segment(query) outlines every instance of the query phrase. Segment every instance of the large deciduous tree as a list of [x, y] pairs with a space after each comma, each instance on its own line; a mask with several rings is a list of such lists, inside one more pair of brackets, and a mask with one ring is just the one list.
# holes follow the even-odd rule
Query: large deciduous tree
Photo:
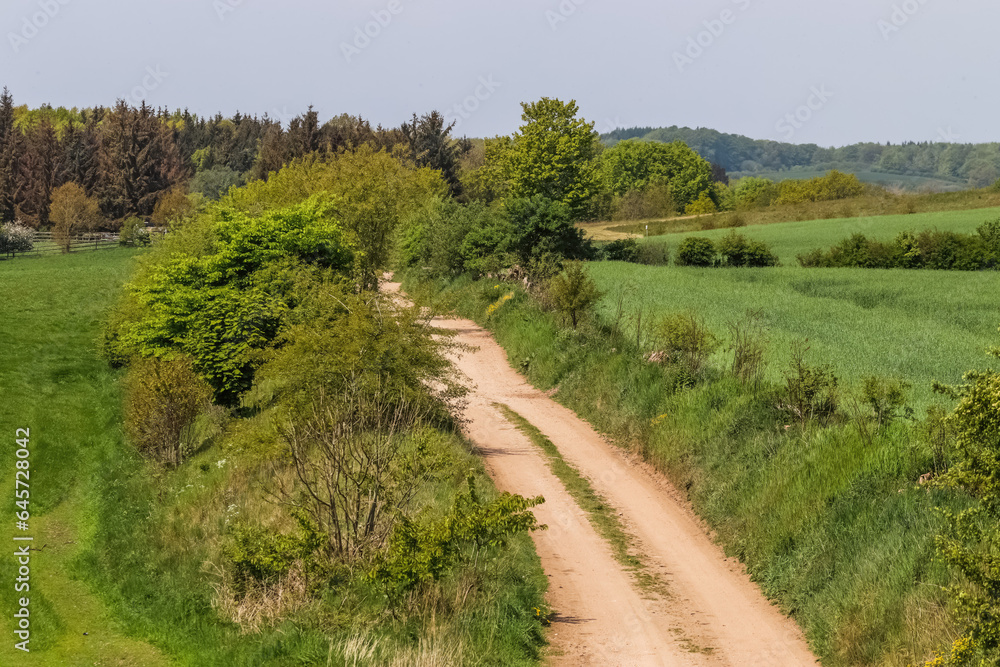
[[498, 137], [486, 142], [486, 176], [495, 190], [502, 193], [504, 198], [531, 198], [539, 195], [566, 204], [574, 220], [583, 219], [587, 215], [591, 200], [597, 189], [595, 161], [599, 145], [599, 136], [594, 130], [594, 124], [576, 117], [579, 109], [575, 101], [565, 103], [557, 99], [543, 98], [538, 102], [522, 104], [524, 125], [511, 137]]
[[644, 191], [651, 186], [662, 184], [669, 186], [672, 199], [678, 210], [699, 199], [702, 194], [711, 192], [712, 176], [712, 165], [682, 142], [663, 143], [628, 139], [601, 153], [599, 161], [599, 172], [602, 185], [607, 192], [620, 198], [634, 191]]

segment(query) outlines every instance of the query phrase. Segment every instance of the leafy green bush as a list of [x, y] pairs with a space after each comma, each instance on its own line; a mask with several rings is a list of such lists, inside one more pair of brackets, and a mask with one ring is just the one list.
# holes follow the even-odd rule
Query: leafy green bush
[[[942, 511], [948, 522], [948, 530], [936, 539], [939, 554], [951, 567], [962, 575], [964, 581], [949, 588], [962, 631], [946, 652], [927, 662], [928, 666], [962, 666], [997, 664], [1000, 659], [1000, 529], [1000, 424], [996, 405], [1000, 404], [1000, 372], [969, 372], [964, 379], [966, 384], [958, 388], [938, 387], [940, 391], [958, 399], [958, 403], [948, 420], [955, 430], [956, 442], [955, 462], [936, 482], [940, 486], [962, 490], [977, 500], [974, 506], [958, 513]], [[994, 356], [1000, 356], [1000, 352], [993, 350]]]
[[729, 267], [771, 267], [778, 265], [778, 258], [765, 243], [748, 239], [735, 231], [731, 231], [716, 243], [717, 250], [722, 257], [722, 264]]
[[146, 246], [150, 245], [151, 241], [150, 235], [145, 226], [145, 221], [136, 217], [131, 217], [123, 221], [119, 234], [119, 243], [123, 246]]
[[638, 263], [639, 253], [639, 247], [637, 241], [633, 238], [614, 240], [603, 247], [603, 251], [604, 259], [611, 261], [621, 261], [634, 263]]
[[715, 265], [717, 255], [715, 247], [711, 240], [703, 237], [686, 237], [678, 247], [677, 258], [678, 265], [685, 266], [707, 267]]
[[562, 313], [569, 318], [575, 330], [580, 317], [591, 309], [602, 296], [593, 280], [586, 273], [581, 262], [566, 262], [565, 271], [552, 279], [549, 289], [550, 296], [558, 311]]
[[353, 267], [353, 247], [333, 217], [333, 202], [316, 196], [299, 205], [251, 217], [228, 208], [218, 208], [200, 224], [193, 224], [187, 239], [181, 231], [174, 245], [166, 247], [128, 287], [126, 317], [113, 319], [105, 336], [106, 352], [117, 361], [138, 357], [162, 357], [181, 352], [191, 356], [195, 370], [211, 384], [220, 403], [235, 406], [241, 394], [251, 387], [253, 375], [298, 298], [290, 286], [309, 271], [302, 266], [320, 267], [345, 274]]
[[809, 348], [803, 343], [798, 343], [792, 346], [792, 357], [790, 370], [785, 377], [785, 385], [782, 392], [779, 407], [803, 424], [813, 419], [828, 420], [836, 414], [838, 407], [838, 379], [829, 366], [812, 366], [804, 360]]
[[668, 354], [669, 360], [683, 365], [691, 374], [693, 379], [704, 367], [709, 357], [719, 346], [719, 340], [706, 326], [702, 320], [693, 314], [677, 313], [666, 315], [654, 325], [654, 335], [657, 347]]
[[892, 243], [886, 243], [873, 240], [861, 234], [856, 234], [842, 241], [825, 252], [818, 249], [799, 255], [798, 260], [803, 267], [829, 267], [894, 268], [949, 270], [962, 270], [967, 271], [995, 269], [1000, 265], [1000, 224], [995, 221], [981, 225], [976, 234], [962, 234], [948, 231], [926, 230], [918, 233], [906, 232], [900, 233]]
[[450, 514], [440, 520], [421, 523], [402, 517], [392, 534], [387, 552], [369, 575], [371, 580], [381, 586], [392, 600], [400, 600], [402, 596], [424, 584], [438, 580], [459, 562], [469, 562], [480, 557], [480, 552], [503, 547], [513, 535], [546, 528], [539, 525], [530, 509], [544, 502], [542, 497], [529, 499], [507, 493], [502, 494], [492, 502], [484, 505], [476, 491], [474, 480], [471, 476], [468, 480], [468, 491], [457, 494]]
[[908, 383], [895, 379], [872, 376], [864, 378], [862, 395], [866, 404], [871, 408], [876, 423], [879, 427], [893, 422], [901, 416], [912, 416], [912, 409], [906, 407], [907, 393], [910, 388]]
[[669, 264], [670, 260], [670, 249], [668, 243], [661, 241], [648, 241], [641, 244], [639, 244], [637, 262], [644, 265], [651, 266], [665, 266]]
[[190, 357], [176, 356], [169, 360], [154, 358], [141, 360], [133, 365], [125, 381], [124, 419], [126, 431], [132, 441], [143, 455], [165, 464], [177, 466], [184, 460], [183, 434], [207, 406], [211, 395], [211, 388], [193, 371]]
[[323, 538], [308, 521], [299, 518], [302, 536], [285, 535], [267, 530], [262, 527], [245, 524], [234, 528], [232, 541], [224, 547], [223, 552], [228, 562], [236, 594], [243, 595], [254, 586], [274, 584], [287, 574], [297, 562], [303, 563], [308, 570], [314, 555], [322, 544]]

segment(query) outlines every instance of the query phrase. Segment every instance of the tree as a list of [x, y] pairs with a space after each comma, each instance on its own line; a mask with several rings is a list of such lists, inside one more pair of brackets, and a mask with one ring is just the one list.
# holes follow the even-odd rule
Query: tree
[[566, 205], [573, 220], [583, 219], [589, 210], [590, 202], [596, 191], [595, 160], [599, 144], [599, 136], [594, 130], [594, 125], [576, 117], [579, 109], [574, 100], [566, 103], [556, 99], [544, 98], [534, 103], [522, 103], [524, 125], [511, 137], [498, 137], [486, 142], [486, 176], [493, 188], [503, 193], [505, 198], [527, 198], [542, 196]]
[[99, 225], [102, 219], [97, 201], [87, 195], [81, 187], [74, 183], [66, 183], [53, 191], [50, 208], [50, 217], [53, 224], [53, 235], [63, 248], [63, 252], [69, 252], [73, 234], [86, 230], [90, 230]]
[[163, 227], [191, 215], [194, 211], [194, 207], [189, 199], [182, 186], [178, 186], [163, 194], [157, 202], [150, 220], [156, 225]]
[[418, 118], [414, 113], [411, 123], [405, 123], [400, 127], [408, 142], [411, 159], [419, 166], [439, 170], [447, 183], [452, 197], [459, 197], [462, 192], [462, 186], [458, 174], [459, 170], [458, 161], [461, 146], [450, 138], [450, 132], [455, 127], [455, 122], [445, 127], [444, 118], [437, 110]]
[[14, 118], [13, 99], [6, 86], [0, 96], [0, 223], [13, 222], [16, 216], [15, 201], [17, 190], [17, 173], [19, 138], [19, 134], [14, 125]]
[[49, 225], [49, 206], [53, 189], [57, 186], [62, 172], [62, 150], [54, 127], [48, 118], [43, 118], [29, 130], [25, 138], [25, 149], [21, 156], [19, 175], [22, 184], [18, 203], [21, 216], [35, 228]]
[[558, 310], [570, 318], [573, 328], [576, 329], [581, 315], [591, 309], [602, 296], [595, 283], [584, 271], [582, 262], [574, 261], [566, 263], [564, 272], [553, 278], [550, 287], [550, 294]]
[[668, 185], [677, 211], [683, 211], [685, 207], [712, 191], [712, 166], [684, 143], [678, 140], [669, 144], [636, 140], [621, 141], [602, 153], [599, 160], [599, 174], [603, 188], [615, 196], [622, 197], [633, 191], [644, 191], [655, 185]]
[[137, 109], [120, 100], [102, 125], [101, 160], [102, 181], [101, 188], [101, 206], [110, 217], [120, 218], [132, 215], [143, 217], [151, 215], [159, 197], [183, 178], [185, 173], [172, 132], [144, 103]]

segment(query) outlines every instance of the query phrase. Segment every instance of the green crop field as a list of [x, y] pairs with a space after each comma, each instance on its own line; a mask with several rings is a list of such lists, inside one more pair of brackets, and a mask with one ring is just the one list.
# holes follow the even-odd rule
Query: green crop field
[[[630, 315], [644, 309], [648, 316], [681, 310], [699, 314], [722, 340], [728, 339], [728, 323], [745, 318], [748, 309], [760, 311], [768, 331], [770, 354], [769, 376], [778, 380], [789, 364], [791, 343], [808, 338], [810, 360], [830, 364], [842, 379], [855, 386], [864, 376], [879, 375], [902, 378], [913, 384], [913, 403], [924, 407], [934, 399], [931, 382], [957, 383], [968, 369], [987, 365], [986, 349], [998, 342], [997, 328], [1000, 323], [1000, 272], [978, 273], [894, 270], [773, 268], [769, 269], [704, 269], [681, 267], [649, 267], [614, 262], [594, 263], [589, 271], [605, 294], [598, 309], [604, 320], [614, 319], [620, 294]], [[725, 350], [715, 353], [720, 363], [725, 363]]]
[[[901, 232], [934, 229], [964, 233], [974, 232], [978, 226], [989, 220], [1000, 218], [1000, 208], [988, 208], [957, 211], [816, 220], [750, 226], [736, 230], [747, 237], [767, 243], [786, 266], [797, 266], [796, 255], [817, 248], [826, 249], [853, 234], [861, 233], [877, 240], [889, 241]], [[725, 228], [707, 231], [685, 232], [654, 237], [657, 242], [665, 241], [675, 249], [682, 240], [689, 236], [703, 236], [715, 240], [732, 231]]]

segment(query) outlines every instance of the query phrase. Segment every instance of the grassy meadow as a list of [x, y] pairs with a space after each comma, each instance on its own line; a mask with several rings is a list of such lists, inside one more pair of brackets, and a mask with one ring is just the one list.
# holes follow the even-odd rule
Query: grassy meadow
[[[959, 233], [972, 233], [985, 222], [1000, 218], [1000, 208], [863, 217], [837, 218], [750, 226], [736, 230], [747, 237], [767, 243], [785, 266], [798, 266], [797, 255], [819, 247], [825, 250], [851, 235], [860, 233], [878, 241], [891, 241], [901, 232], [934, 229]], [[702, 236], [716, 240], [729, 233], [729, 229], [682, 232], [657, 236], [656, 242], [666, 241], [674, 250], [686, 236]]]

